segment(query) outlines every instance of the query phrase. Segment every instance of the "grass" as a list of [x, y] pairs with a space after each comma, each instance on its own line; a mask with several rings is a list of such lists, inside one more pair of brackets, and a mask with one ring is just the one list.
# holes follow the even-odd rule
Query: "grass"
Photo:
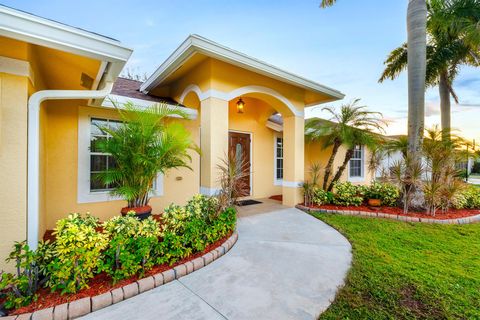
[[480, 319], [480, 224], [462, 225], [442, 225], [411, 223], [350, 216], [328, 215], [319, 213], [314, 216], [335, 227], [349, 239], [353, 247], [353, 265], [347, 277], [345, 287], [340, 290], [334, 302], [326, 312], [319, 319]]

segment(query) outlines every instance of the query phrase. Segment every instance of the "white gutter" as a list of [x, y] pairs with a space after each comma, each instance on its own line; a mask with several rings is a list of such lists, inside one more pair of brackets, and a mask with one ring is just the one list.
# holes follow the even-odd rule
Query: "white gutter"
[[[129, 102], [133, 103], [136, 106], [142, 108], [146, 108], [150, 107], [159, 103], [154, 101], [145, 100], [118, 95], [113, 94], [109, 94], [102, 103], [102, 107], [113, 108], [119, 107], [120, 109], [123, 108], [123, 105]], [[197, 119], [198, 113], [196, 109], [185, 107], [181, 107], [181, 110], [185, 112], [188, 116], [189, 120], [193, 120]], [[165, 103], [170, 109], [175, 109], [179, 107], [170, 103]], [[174, 115], [171, 117], [180, 118], [180, 116]]]
[[27, 180], [27, 241], [30, 248], [34, 250], [38, 247], [39, 233], [39, 195], [40, 187], [39, 164], [40, 160], [39, 156], [40, 134], [40, 106], [43, 101], [50, 100], [94, 99], [103, 99], [110, 93], [113, 86], [113, 82], [107, 82], [102, 90], [45, 90], [36, 92], [29, 98], [28, 105], [28, 158], [27, 163], [28, 167]]

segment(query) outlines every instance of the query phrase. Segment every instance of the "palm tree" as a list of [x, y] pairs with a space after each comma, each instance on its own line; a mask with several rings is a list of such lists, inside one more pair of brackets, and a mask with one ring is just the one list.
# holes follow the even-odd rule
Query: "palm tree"
[[[429, 0], [428, 5], [428, 18], [427, 22], [429, 38], [429, 42], [427, 46], [427, 59], [426, 82], [427, 86], [439, 86], [442, 129], [448, 137], [451, 126], [450, 113], [450, 99], [452, 96], [457, 104], [459, 99], [453, 89], [453, 81], [458, 73], [460, 64], [478, 66], [480, 62], [479, 48], [480, 40], [480, 30], [474, 26], [480, 24], [480, 0], [456, 0], [452, 1], [436, 0]], [[386, 67], [378, 82], [382, 82], [387, 79], [394, 79], [407, 68], [408, 46], [405, 44], [391, 52], [385, 62]]]
[[[321, 109], [331, 114], [331, 120], [327, 121], [323, 119], [315, 118], [307, 119], [305, 125], [305, 134], [307, 142], [321, 141], [323, 148], [332, 148], [331, 154], [326, 165], [322, 188], [330, 191], [333, 187], [334, 183], [339, 180], [352, 156], [356, 145], [372, 145], [374, 140], [374, 134], [370, 131], [375, 130], [383, 131], [383, 128], [386, 123], [381, 118], [381, 113], [368, 111], [365, 106], [358, 106], [359, 99], [355, 99], [352, 103], [342, 105], [339, 111], [331, 107], [326, 107]], [[341, 145], [346, 145], [347, 151], [343, 163], [329, 184], [330, 178], [332, 174], [332, 167], [335, 158]]]
[[188, 115], [180, 108], [175, 108], [162, 104], [157, 104], [145, 109], [137, 107], [129, 101], [120, 108], [116, 107], [123, 123], [116, 128], [106, 127], [99, 128], [104, 132], [109, 134], [110, 138], [95, 141], [95, 147], [101, 152], [109, 154], [113, 161], [114, 165], [106, 171], [99, 174], [97, 178], [107, 185], [115, 186], [110, 193], [124, 198], [128, 203], [128, 208], [136, 208], [148, 206], [149, 194], [153, 186], [158, 173], [166, 173], [169, 169], [183, 167], [189, 168], [190, 159], [189, 150], [200, 151], [194, 143], [188, 130], [181, 123], [166, 121], [168, 117], [174, 116], [186, 119]]
[[336, 1], [337, 0], [322, 0], [321, 5], [319, 5], [323, 8], [325, 8], [333, 5]]
[[382, 147], [382, 148], [386, 154], [390, 156], [391, 155], [397, 152], [401, 153], [404, 160], [407, 156], [408, 150], [408, 137], [406, 136], [398, 136], [400, 137], [393, 138], [386, 141]]
[[407, 12], [407, 47], [410, 54], [407, 59], [408, 77], [408, 150], [413, 162], [421, 162], [421, 149], [423, 136], [425, 116], [425, 89], [426, 67], [426, 21], [427, 11], [426, 0], [409, 0]]
[[[421, 148], [424, 126], [425, 92], [426, 62], [426, 21], [427, 11], [426, 0], [409, 0], [407, 15], [407, 21], [408, 47], [411, 54], [408, 59], [408, 92], [409, 96], [408, 109], [408, 127], [409, 151], [416, 160], [420, 162], [421, 154]], [[320, 7], [324, 8], [334, 4], [337, 0], [322, 0]]]
[[[373, 149], [377, 144], [378, 146], [379, 136], [369, 131], [356, 128], [351, 128], [351, 132], [350, 136], [348, 140], [344, 141], [344, 144], [347, 148], [344, 159], [341, 166], [338, 169], [335, 175], [329, 185], [326, 191], [332, 191], [334, 186], [337, 181], [339, 181], [352, 157], [353, 157], [356, 146], [364, 146], [369, 149]], [[381, 126], [378, 126], [379, 129], [382, 129]]]

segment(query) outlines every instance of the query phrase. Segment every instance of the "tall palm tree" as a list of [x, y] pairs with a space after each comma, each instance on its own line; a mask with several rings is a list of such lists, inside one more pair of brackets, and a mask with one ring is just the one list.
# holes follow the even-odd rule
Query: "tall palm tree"
[[[359, 99], [355, 99], [352, 103], [342, 105], [339, 111], [331, 107], [326, 107], [322, 109], [331, 115], [330, 122], [323, 119], [315, 118], [307, 119], [305, 125], [305, 134], [307, 142], [319, 141], [323, 143], [322, 147], [327, 148], [331, 147], [332, 151], [328, 161], [325, 167], [325, 171], [322, 188], [325, 190], [331, 190], [335, 182], [339, 180], [352, 156], [356, 145], [372, 145], [374, 140], [374, 134], [370, 131], [375, 130], [382, 131], [386, 121], [381, 119], [381, 113], [368, 111], [365, 106], [358, 106]], [[334, 160], [342, 144], [348, 148], [343, 162], [331, 181], [329, 181], [333, 173], [332, 168]]]
[[[407, 45], [411, 54], [408, 58], [408, 93], [409, 97], [408, 108], [408, 125], [409, 151], [416, 160], [420, 162], [421, 154], [421, 148], [424, 126], [425, 92], [426, 62], [426, 21], [427, 11], [426, 0], [409, 0], [407, 15], [407, 30], [408, 38]], [[337, 0], [322, 0], [320, 7], [324, 8], [334, 4]]]
[[[427, 61], [426, 82], [427, 86], [439, 86], [442, 130], [448, 137], [451, 126], [450, 98], [453, 97], [458, 104], [458, 98], [453, 88], [453, 81], [459, 70], [461, 64], [476, 66], [480, 65], [480, 30], [477, 26], [480, 22], [480, 0], [454, 0], [450, 1], [440, 0], [428, 0], [428, 9], [427, 29], [429, 36], [429, 42], [427, 46]], [[407, 44], [405, 44], [391, 52], [385, 62], [386, 67], [379, 80], [380, 83], [387, 79], [394, 79], [407, 68], [408, 52]]]
[[421, 149], [423, 136], [425, 116], [425, 98], [426, 64], [426, 23], [427, 11], [426, 0], [409, 0], [407, 12], [407, 47], [410, 54], [407, 59], [408, 77], [408, 150], [413, 162], [421, 162]]

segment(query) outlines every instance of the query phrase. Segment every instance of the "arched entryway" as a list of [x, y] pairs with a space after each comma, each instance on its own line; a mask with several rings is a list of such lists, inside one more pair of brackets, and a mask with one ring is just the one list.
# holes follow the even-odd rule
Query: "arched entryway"
[[[275, 195], [283, 195], [283, 204], [292, 205], [300, 202], [300, 186], [303, 179], [304, 167], [303, 110], [295, 106], [291, 101], [274, 90], [267, 87], [254, 85], [241, 87], [227, 92], [222, 92], [217, 90], [201, 91], [197, 85], [187, 85], [181, 95], [179, 101], [189, 107], [195, 107], [195, 103], [199, 100], [200, 142], [202, 152], [200, 168], [200, 192], [211, 195], [218, 192], [218, 162], [232, 152], [247, 160], [248, 164], [248, 176], [244, 181], [248, 184], [244, 196], [252, 198], [263, 198]], [[282, 123], [272, 127], [269, 123], [273, 114], [281, 115]], [[239, 98], [245, 103], [243, 112], [239, 112], [237, 105]]]

